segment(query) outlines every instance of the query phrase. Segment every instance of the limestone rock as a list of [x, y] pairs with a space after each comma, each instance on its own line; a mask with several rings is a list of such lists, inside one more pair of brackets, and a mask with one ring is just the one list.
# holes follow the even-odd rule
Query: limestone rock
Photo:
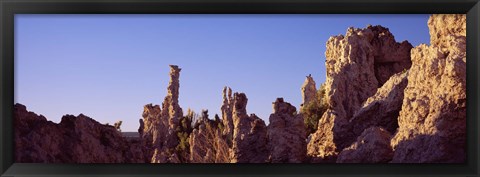
[[255, 114], [247, 115], [246, 107], [248, 99], [244, 93], [235, 93], [233, 98], [234, 102], [233, 113], [234, 130], [233, 135], [233, 146], [230, 154], [231, 156], [231, 162], [236, 163], [263, 163], [267, 162], [268, 155], [267, 142], [267, 128], [264, 121], [256, 116]]
[[387, 163], [392, 159], [393, 155], [393, 151], [390, 145], [391, 134], [387, 131], [382, 128], [378, 127], [372, 127], [365, 130], [357, 139], [352, 145], [345, 149], [339, 154], [336, 162], [339, 163]]
[[358, 110], [350, 121], [351, 126], [352, 125], [355, 136], [359, 136], [363, 131], [369, 127], [373, 126], [377, 126], [381, 127], [392, 134], [394, 134], [398, 127], [398, 121], [397, 119], [402, 106], [403, 100], [404, 90], [408, 83], [407, 76], [408, 74], [406, 70], [405, 72], [395, 74], [380, 88], [377, 91], [373, 96], [368, 98], [361, 108]]
[[63, 116], [61, 122], [57, 124], [47, 120], [44, 116], [29, 112], [24, 105], [19, 104], [15, 104], [14, 108], [15, 154], [15, 162], [18, 163], [145, 163], [144, 155], [139, 145], [129, 141], [125, 138], [112, 126], [101, 124], [94, 120], [82, 114], [78, 116], [68, 115]]
[[304, 161], [306, 153], [306, 133], [305, 126], [303, 120], [303, 116], [296, 113], [296, 108], [289, 103], [284, 102], [283, 98], [278, 98], [273, 104], [273, 114], [270, 115], [269, 120], [270, 124], [268, 126], [268, 145], [270, 153], [270, 158], [272, 163], [300, 163]]
[[398, 120], [399, 126], [398, 133], [393, 137], [391, 144], [395, 152], [392, 163], [438, 163], [465, 162], [466, 158], [466, 49], [465, 23], [466, 15], [432, 15], [428, 21], [431, 37], [431, 46], [421, 45], [412, 49], [412, 67], [409, 72], [407, 85], [405, 89], [403, 103]]
[[327, 158], [326, 156], [335, 156], [339, 151], [351, 144], [348, 140], [356, 137], [352, 132], [352, 127], [349, 121], [362, 106], [365, 101], [376, 93], [378, 88], [384, 84], [393, 74], [397, 73], [409, 68], [411, 64], [410, 59], [410, 53], [411, 45], [407, 42], [397, 43], [388, 29], [380, 26], [369, 26], [363, 29], [349, 28], [345, 36], [341, 35], [332, 37], [327, 41], [326, 59], [326, 65], [327, 75], [325, 85], [327, 102], [330, 108], [324, 114], [319, 122], [318, 129], [312, 136], [307, 148], [308, 155], [314, 158]]
[[316, 94], [317, 90], [316, 88], [316, 84], [310, 74], [309, 76], [307, 76], [304, 83], [301, 88], [302, 98], [302, 106], [305, 105], [310, 102], [315, 100], [316, 98]]

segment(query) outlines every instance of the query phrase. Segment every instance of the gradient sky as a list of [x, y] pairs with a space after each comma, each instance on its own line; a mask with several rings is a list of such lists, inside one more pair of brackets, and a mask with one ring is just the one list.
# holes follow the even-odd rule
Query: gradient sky
[[26, 105], [28, 110], [41, 114], [54, 122], [59, 122], [64, 114], [78, 115], [82, 113], [102, 123], [112, 124], [118, 120], [123, 120], [122, 131], [137, 131], [144, 105], [149, 103], [160, 104], [166, 95], [169, 78], [169, 64], [179, 65], [182, 70], [180, 76], [180, 94], [179, 103], [185, 112], [189, 107], [198, 113], [203, 109], [208, 109], [211, 118], [221, 110], [223, 86], [230, 86], [234, 92], [244, 92], [248, 98], [247, 113], [254, 113], [268, 123], [268, 118], [272, 111], [272, 102], [280, 96], [298, 108], [301, 102], [301, 87], [307, 74], [312, 74], [318, 86], [325, 81], [325, 45], [328, 37], [345, 33], [348, 27], [364, 28], [369, 24], [387, 26], [398, 41], [409, 40], [415, 47], [421, 43], [430, 43], [427, 22], [429, 15], [238, 15], [42, 15], [16, 14], [15, 19], [15, 102]]

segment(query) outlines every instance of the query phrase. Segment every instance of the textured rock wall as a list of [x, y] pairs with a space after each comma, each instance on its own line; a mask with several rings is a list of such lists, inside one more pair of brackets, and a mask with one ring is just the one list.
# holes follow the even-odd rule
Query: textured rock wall
[[304, 124], [302, 115], [296, 113], [296, 108], [289, 103], [284, 102], [283, 98], [278, 98], [273, 104], [273, 114], [271, 114], [269, 118], [268, 133], [268, 146], [270, 153], [270, 162], [275, 163], [300, 163], [305, 160], [306, 150], [306, 129]]
[[325, 83], [327, 96], [326, 99], [330, 107], [324, 114], [320, 120], [318, 126], [318, 130], [312, 136], [307, 149], [308, 155], [315, 159], [325, 159], [333, 157], [344, 148], [350, 145], [351, 140], [356, 137], [352, 130], [352, 126], [349, 122], [354, 115], [362, 106], [365, 101], [376, 93], [378, 88], [382, 86], [393, 74], [400, 72], [410, 67], [410, 49], [413, 47], [407, 42], [397, 43], [388, 29], [380, 26], [369, 26], [363, 29], [349, 28], [345, 36], [341, 35], [332, 37], [327, 41], [326, 60], [327, 77]]
[[407, 163], [414, 162], [418, 163], [433, 162], [464, 162], [466, 158], [465, 150], [466, 136], [466, 37], [466, 15], [432, 15], [428, 22], [431, 38], [431, 45], [429, 46], [423, 44], [412, 49], [412, 65], [408, 77], [408, 84], [405, 90], [402, 108], [398, 120], [399, 128], [398, 132], [391, 141], [392, 146], [395, 150], [393, 163]]
[[355, 136], [359, 136], [364, 130], [372, 126], [378, 126], [383, 128], [387, 131], [394, 135], [398, 127], [398, 116], [402, 106], [404, 95], [404, 90], [408, 82], [407, 77], [409, 72], [405, 71], [394, 75], [380, 88], [377, 91], [373, 96], [368, 98], [363, 104], [362, 108], [357, 111], [350, 121], [353, 129], [352, 130]]
[[226, 135], [228, 136], [226, 137], [232, 137], [233, 135], [233, 128], [234, 130], [233, 124], [233, 120], [232, 116], [233, 110], [233, 104], [232, 89], [229, 87], [224, 87], [223, 92], [223, 104], [221, 108], [222, 114], [222, 121], [224, 126], [224, 130], [223, 134]]

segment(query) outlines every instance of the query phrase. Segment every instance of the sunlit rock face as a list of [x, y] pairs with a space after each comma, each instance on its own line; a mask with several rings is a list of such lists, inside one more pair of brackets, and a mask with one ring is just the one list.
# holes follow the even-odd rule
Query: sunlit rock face
[[303, 121], [303, 117], [301, 114], [297, 114], [296, 108], [289, 103], [284, 102], [283, 98], [278, 98], [273, 104], [273, 114], [271, 114], [269, 118], [268, 133], [268, 146], [270, 153], [270, 162], [275, 163], [300, 163], [305, 160], [306, 150], [306, 128]]
[[142, 115], [144, 119], [143, 122], [144, 129], [142, 133], [142, 137], [149, 156], [151, 153], [151, 163], [180, 163], [178, 155], [173, 152], [173, 150], [177, 145], [179, 141], [175, 131], [179, 125], [179, 121], [183, 114], [182, 108], [178, 105], [179, 91], [179, 78], [181, 69], [175, 65], [170, 65], [170, 81], [167, 90], [167, 95], [165, 98], [161, 109], [159, 105], [152, 106], [151, 104], [144, 106], [144, 111]]
[[414, 48], [411, 53], [412, 65], [408, 75], [408, 83], [405, 89], [403, 103], [398, 120], [399, 127], [398, 132], [390, 142], [395, 152], [392, 162], [396, 163], [461, 162], [465, 162], [466, 156], [465, 150], [466, 146], [466, 78], [466, 15], [432, 15], [428, 21], [431, 38], [431, 45], [429, 46], [423, 44]]
[[224, 130], [222, 133], [228, 137], [232, 138], [234, 128], [232, 115], [233, 113], [233, 104], [232, 89], [229, 87], [224, 87], [223, 92], [223, 103], [221, 108], [222, 116], [222, 121], [224, 126]]
[[327, 42], [326, 59], [326, 65], [327, 75], [325, 84], [326, 92], [326, 98], [329, 108], [320, 119], [317, 132], [313, 134], [307, 148], [308, 155], [313, 158], [315, 162], [333, 158], [344, 148], [351, 145], [351, 140], [357, 138], [352, 131], [351, 119], [369, 97], [373, 96], [382, 85], [393, 75], [409, 68], [411, 64], [410, 59], [410, 49], [413, 47], [407, 42], [397, 43], [388, 29], [381, 26], [369, 26], [363, 29], [351, 28], [348, 29], [346, 35], [342, 35], [330, 37]]
[[306, 78], [301, 88], [302, 98], [302, 106], [307, 104], [316, 99], [316, 94], [317, 90], [316, 88], [316, 84], [313, 78], [310, 74], [309, 76], [306, 76]]
[[[362, 106], [354, 115], [350, 121], [353, 133], [355, 137], [359, 136], [363, 131], [369, 127], [373, 126], [377, 126], [381, 127], [387, 131], [391, 134], [395, 133], [398, 127], [398, 116], [402, 106], [404, 95], [404, 90], [408, 82], [407, 77], [409, 72], [405, 71], [400, 73], [394, 74], [382, 87], [378, 89], [376, 93], [365, 101]], [[352, 138], [348, 143], [353, 142]]]
[[57, 124], [47, 120], [44, 116], [29, 112], [25, 106], [17, 103], [14, 107], [15, 158], [15, 162], [20, 163], [145, 163], [144, 155], [141, 149], [141, 145], [135, 142], [131, 142], [126, 139], [112, 126], [101, 124], [94, 120], [82, 114], [78, 116], [68, 115], [63, 116], [61, 122]]
[[339, 154], [336, 162], [339, 163], [387, 163], [392, 160], [393, 155], [393, 151], [390, 143], [391, 134], [387, 131], [382, 128], [378, 127], [370, 127], [363, 132], [352, 145], [342, 150], [343, 151]]
[[233, 107], [233, 119], [234, 125], [233, 140], [233, 145], [231, 154], [231, 162], [236, 163], [263, 163], [267, 162], [268, 158], [267, 139], [267, 128], [264, 121], [255, 115], [256, 114], [247, 115], [246, 107], [248, 99], [244, 93], [235, 93], [233, 98], [234, 102]]

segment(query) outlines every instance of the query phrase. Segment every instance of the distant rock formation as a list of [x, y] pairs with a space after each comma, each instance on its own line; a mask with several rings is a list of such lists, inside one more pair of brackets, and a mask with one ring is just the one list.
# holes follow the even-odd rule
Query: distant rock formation
[[301, 88], [302, 98], [302, 102], [301, 106], [305, 105], [311, 102], [312, 101], [316, 100], [316, 94], [317, 90], [316, 88], [316, 84], [311, 75], [307, 75], [304, 83]]
[[409, 68], [411, 64], [410, 59], [410, 49], [413, 47], [407, 42], [397, 43], [388, 29], [380, 26], [369, 26], [363, 29], [349, 28], [345, 36], [341, 35], [332, 37], [327, 41], [326, 60], [326, 65], [327, 75], [325, 84], [327, 96], [326, 99], [330, 107], [324, 114], [320, 120], [318, 126], [318, 130], [312, 136], [307, 149], [308, 155], [315, 159], [322, 159], [333, 158], [344, 148], [350, 145], [348, 140], [356, 137], [352, 132], [350, 120], [366, 100], [377, 92], [377, 88], [381, 87], [393, 74], [397, 73]]
[[268, 158], [267, 140], [267, 128], [264, 121], [256, 116], [255, 114], [247, 115], [246, 107], [248, 99], [244, 93], [235, 93], [233, 99], [234, 100], [233, 107], [233, 119], [234, 125], [233, 140], [233, 144], [231, 156], [231, 163], [263, 163], [267, 162]]
[[178, 105], [179, 91], [179, 76], [181, 69], [175, 65], [170, 65], [170, 81], [167, 90], [167, 94], [162, 105], [162, 110], [158, 105], [152, 106], [151, 104], [144, 106], [144, 111], [142, 115], [144, 119], [144, 128], [142, 137], [145, 143], [148, 154], [152, 154], [151, 163], [176, 163], [180, 162], [177, 154], [173, 153], [172, 149], [174, 149], [177, 145], [179, 140], [176, 134], [176, 130], [179, 125], [179, 121], [183, 114], [182, 108]]
[[[232, 89], [229, 87], [224, 87], [223, 92], [223, 104], [221, 108], [222, 114], [222, 119], [224, 127], [224, 131], [223, 134], [226, 135], [228, 136], [226, 137], [233, 137], [233, 130], [234, 128], [232, 115], [233, 111], [233, 104]], [[228, 90], [228, 94], [227, 92]]]
[[268, 146], [270, 153], [270, 162], [275, 163], [299, 163], [304, 162], [306, 153], [306, 128], [303, 121], [303, 117], [301, 114], [297, 114], [296, 108], [289, 103], [284, 102], [283, 98], [277, 98], [273, 105], [273, 114], [271, 114], [269, 118], [268, 133]]
[[14, 104], [14, 116], [15, 156], [15, 162], [18, 163], [146, 163], [141, 146], [138, 142], [129, 141], [125, 138], [112, 126], [101, 124], [94, 120], [82, 114], [78, 116], [68, 115], [63, 116], [61, 122], [57, 124], [47, 120], [44, 116], [29, 112], [25, 106], [20, 104]]
[[391, 136], [390, 133], [382, 128], [376, 127], [372, 127], [365, 130], [357, 139], [352, 145], [346, 148], [339, 154], [336, 162], [339, 163], [387, 163], [392, 159], [393, 155], [393, 151], [390, 145], [390, 140]]
[[444, 163], [459, 162], [465, 162], [466, 158], [466, 39], [466, 15], [444, 14], [446, 15], [432, 15], [428, 21], [431, 39], [429, 46], [423, 44], [412, 49], [412, 66], [408, 75], [408, 84], [405, 89], [403, 103], [398, 120], [399, 127], [398, 132], [392, 139], [391, 144], [395, 151], [392, 163], [423, 163], [440, 162]]

